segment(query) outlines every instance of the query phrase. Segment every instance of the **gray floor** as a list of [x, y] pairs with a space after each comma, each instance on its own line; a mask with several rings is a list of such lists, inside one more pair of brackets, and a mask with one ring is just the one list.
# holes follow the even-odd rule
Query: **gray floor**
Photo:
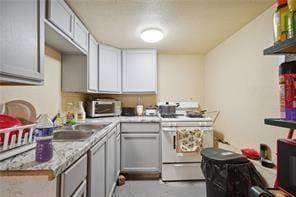
[[205, 183], [203, 182], [176, 182], [164, 183], [160, 181], [128, 181], [122, 186], [118, 186], [115, 191], [113, 197], [206, 197]]

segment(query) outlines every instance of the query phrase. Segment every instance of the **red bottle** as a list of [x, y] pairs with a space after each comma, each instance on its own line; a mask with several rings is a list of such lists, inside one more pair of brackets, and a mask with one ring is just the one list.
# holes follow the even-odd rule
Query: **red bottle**
[[281, 117], [282, 119], [291, 120], [296, 120], [296, 61], [292, 61], [290, 62], [286, 62], [281, 64], [279, 68], [279, 75], [280, 81], [279, 79], [280, 87], [280, 99]]

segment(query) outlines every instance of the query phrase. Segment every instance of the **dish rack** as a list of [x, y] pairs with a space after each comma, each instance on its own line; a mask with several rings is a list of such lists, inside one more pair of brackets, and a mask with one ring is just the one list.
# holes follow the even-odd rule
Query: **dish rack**
[[36, 125], [37, 124], [28, 124], [30, 125], [26, 125], [8, 128], [2, 129], [0, 129], [0, 135], [2, 139], [0, 143], [0, 161], [32, 149], [36, 147], [34, 132]]

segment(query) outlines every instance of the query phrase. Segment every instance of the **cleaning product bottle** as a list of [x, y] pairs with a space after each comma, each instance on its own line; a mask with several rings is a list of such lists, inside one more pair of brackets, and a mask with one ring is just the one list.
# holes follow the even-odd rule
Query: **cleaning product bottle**
[[288, 20], [288, 38], [292, 38], [296, 36], [296, 0], [288, 0], [289, 15]]
[[86, 119], [86, 114], [83, 106], [83, 102], [81, 101], [79, 101], [78, 104], [78, 112], [77, 117], [78, 121], [82, 121]]
[[275, 43], [282, 42], [280, 41], [285, 41], [288, 37], [288, 27], [289, 9], [287, 4], [287, 0], [277, 0], [277, 8], [274, 14], [273, 19], [274, 31]]
[[66, 123], [71, 125], [76, 124], [77, 120], [77, 114], [75, 113], [75, 109], [73, 105], [73, 103], [67, 103], [66, 118]]
[[40, 117], [37, 123], [36, 128], [37, 131], [35, 135], [36, 137], [36, 143], [35, 156], [35, 160], [38, 162], [46, 162], [50, 160], [53, 156], [53, 144], [52, 146], [53, 132], [54, 126], [53, 122], [49, 119], [47, 115], [45, 114]]

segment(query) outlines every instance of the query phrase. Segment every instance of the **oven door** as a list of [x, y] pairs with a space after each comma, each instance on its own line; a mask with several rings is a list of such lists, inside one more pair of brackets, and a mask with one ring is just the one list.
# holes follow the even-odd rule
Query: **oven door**
[[110, 101], [111, 102], [105, 101], [97, 101], [96, 103], [95, 101], [94, 107], [95, 111], [94, 109], [94, 115], [95, 117], [108, 116], [115, 116], [115, 103]]
[[190, 153], [177, 153], [176, 150], [176, 131], [180, 129], [193, 130], [198, 128], [204, 130], [203, 141], [203, 146], [204, 148], [209, 147], [213, 147], [213, 132], [212, 127], [163, 127], [162, 130], [162, 163], [167, 163], [188, 162], [201, 162], [201, 157], [200, 152]]

